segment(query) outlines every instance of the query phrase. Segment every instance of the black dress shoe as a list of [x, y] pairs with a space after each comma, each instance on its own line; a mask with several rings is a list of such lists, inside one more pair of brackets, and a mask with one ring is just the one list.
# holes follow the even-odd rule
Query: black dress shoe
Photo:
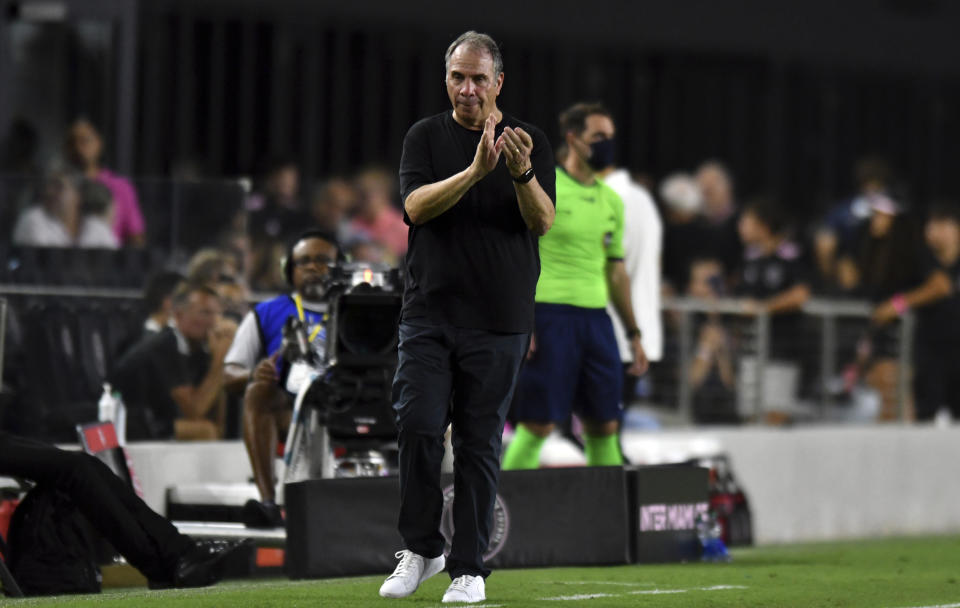
[[250, 499], [244, 505], [242, 509], [241, 516], [242, 521], [247, 528], [279, 528], [284, 527], [284, 521], [282, 511], [278, 505], [271, 501], [262, 502], [254, 499]]
[[179, 560], [174, 575], [174, 586], [179, 588], [208, 586], [218, 582], [223, 576], [225, 563], [228, 557], [254, 545], [252, 539], [228, 540], [204, 539], [196, 542], [195, 548]]

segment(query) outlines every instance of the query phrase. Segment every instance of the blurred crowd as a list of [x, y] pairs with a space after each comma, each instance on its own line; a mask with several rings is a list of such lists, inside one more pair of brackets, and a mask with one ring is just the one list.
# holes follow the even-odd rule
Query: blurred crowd
[[[771, 198], [740, 198], [734, 177], [721, 161], [709, 160], [690, 170], [671, 173], [658, 182], [640, 173], [631, 178], [654, 197], [663, 224], [661, 292], [665, 296], [687, 296], [704, 302], [732, 296], [742, 303], [741, 317], [766, 312], [771, 318], [770, 360], [794, 365], [801, 385], [808, 384], [817, 362], [802, 340], [807, 329], [799, 310], [814, 296], [870, 301], [874, 307], [869, 326], [858, 335], [844, 383], [867, 383], [880, 397], [877, 418], [898, 418], [897, 390], [899, 344], [894, 322], [912, 308], [917, 310], [916, 355], [934, 363], [953, 342], [960, 309], [955, 306], [960, 230], [956, 205], [941, 201], [909, 201], [891, 168], [880, 158], [862, 158], [853, 170], [856, 187], [813, 222], [798, 223], [810, 210], [790, 210]], [[171, 273], [156, 274], [145, 292], [150, 315], [144, 328], [156, 331], [172, 320], [170, 297], [179, 280], [211, 286], [219, 298], [219, 314], [235, 328], [249, 307], [253, 294], [287, 290], [281, 263], [291, 240], [307, 229], [318, 229], [335, 236], [349, 260], [401, 265], [407, 246], [407, 230], [399, 202], [395, 169], [371, 165], [351, 175], [332, 175], [314, 184], [304, 184], [296, 158], [276, 157], [265, 160], [230, 220], [206, 236], [206, 244]], [[9, 236], [14, 247], [139, 248], [152, 245], [136, 189], [131, 181], [103, 166], [104, 142], [95, 126], [82, 117], [69, 126], [61, 159], [42, 173], [41, 186], [24, 189], [14, 199], [1, 201], [8, 217], [15, 210]], [[736, 409], [737, 377], [746, 373], [737, 357], [729, 323], [715, 313], [702, 313], [695, 318], [693, 359], [688, 379], [694, 390], [694, 416], [699, 422], [732, 422], [741, 418]], [[915, 417], [930, 418], [945, 398], [921, 368], [914, 375]], [[668, 313], [663, 320], [676, 331], [679, 318]], [[201, 436], [222, 434], [222, 430], [206, 429]]]

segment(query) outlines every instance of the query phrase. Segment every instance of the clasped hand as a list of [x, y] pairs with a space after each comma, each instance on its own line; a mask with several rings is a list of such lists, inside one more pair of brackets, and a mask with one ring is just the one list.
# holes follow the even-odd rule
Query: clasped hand
[[495, 168], [502, 152], [509, 171], [512, 177], [519, 177], [531, 167], [530, 155], [533, 147], [532, 137], [521, 128], [514, 129], [506, 126], [500, 136], [494, 139], [494, 135], [497, 119], [492, 113], [485, 121], [480, 143], [478, 145], [473, 165], [478, 172], [478, 177], [483, 177]]

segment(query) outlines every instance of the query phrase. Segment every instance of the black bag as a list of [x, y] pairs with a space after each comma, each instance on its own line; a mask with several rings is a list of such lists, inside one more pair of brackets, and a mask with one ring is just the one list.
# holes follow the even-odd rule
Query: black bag
[[73, 593], [100, 593], [102, 579], [95, 553], [94, 536], [87, 521], [66, 494], [51, 486], [38, 485], [27, 494], [12, 516], [8, 537], [10, 552], [9, 569], [25, 595], [49, 595]]

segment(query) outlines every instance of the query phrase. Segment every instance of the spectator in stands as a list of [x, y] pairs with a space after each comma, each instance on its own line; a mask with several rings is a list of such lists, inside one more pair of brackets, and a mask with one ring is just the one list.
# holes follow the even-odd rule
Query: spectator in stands
[[216, 248], [205, 248], [197, 252], [188, 263], [187, 272], [187, 280], [192, 283], [201, 283], [209, 285], [216, 290], [220, 299], [224, 317], [238, 324], [249, 310], [250, 293], [246, 284], [240, 277], [239, 269], [236, 256], [224, 250]]
[[120, 245], [111, 228], [114, 214], [114, 206], [112, 192], [101, 182], [87, 179], [82, 182], [80, 195], [81, 199], [81, 213], [84, 219], [84, 226], [77, 243], [78, 247], [109, 249], [117, 249]]
[[[635, 317], [642, 334], [641, 342], [648, 361], [655, 362], [661, 359], [663, 352], [663, 334], [660, 298], [661, 259], [663, 236], [663, 225], [653, 199], [645, 188], [633, 181], [628, 170], [612, 165], [597, 173], [599, 177], [620, 196], [624, 207], [623, 247], [624, 251], [624, 267], [630, 280], [632, 301]], [[632, 352], [629, 339], [612, 303], [607, 303], [607, 310], [613, 324], [621, 359], [626, 370], [632, 362]], [[627, 375], [625, 382], [624, 402], [628, 403], [634, 396], [636, 378]]]
[[408, 229], [398, 208], [392, 199], [398, 189], [391, 173], [381, 168], [370, 168], [361, 172], [354, 181], [360, 194], [360, 202], [356, 209], [356, 214], [351, 225], [355, 230], [364, 232], [386, 249], [394, 261], [401, 259], [407, 250]]
[[183, 283], [173, 295], [173, 323], [154, 335], [145, 337], [121, 358], [110, 378], [111, 383], [119, 390], [128, 408], [128, 438], [133, 439], [190, 439], [213, 440], [222, 436], [223, 416], [223, 359], [236, 330], [235, 324], [221, 318], [221, 308], [216, 291], [207, 285]]
[[249, 197], [245, 205], [250, 214], [250, 227], [252, 236], [256, 239], [266, 238], [282, 242], [298, 233], [310, 220], [300, 198], [300, 172], [295, 159], [281, 156], [268, 159], [265, 163], [261, 188]]
[[[692, 405], [694, 421], [699, 424], [740, 422], [736, 410], [736, 381], [731, 336], [718, 314], [712, 312], [695, 317], [695, 329], [693, 333], [697, 336], [694, 357], [689, 368], [689, 379], [692, 390]], [[725, 295], [725, 281], [723, 267], [719, 260], [712, 258], [701, 258], [692, 263], [687, 295], [709, 302]]]
[[283, 289], [284, 282], [278, 271], [285, 244], [311, 224], [311, 217], [303, 205], [299, 195], [300, 185], [299, 168], [293, 159], [286, 157], [277, 157], [266, 160], [263, 181], [259, 190], [247, 198], [246, 207], [249, 214], [248, 225], [251, 241], [253, 263], [251, 283], [258, 289]]
[[83, 452], [67, 451], [38, 441], [0, 432], [0, 475], [27, 479], [41, 485], [55, 487], [70, 497], [80, 512], [129, 562], [148, 578], [151, 588], [178, 587], [199, 587], [214, 584], [223, 576], [225, 561], [240, 549], [249, 546], [249, 540], [193, 540], [182, 534], [166, 519], [149, 508], [137, 495], [131, 487], [116, 475], [100, 460]]
[[535, 332], [529, 358], [519, 377], [512, 415], [518, 421], [516, 433], [503, 457], [503, 470], [537, 468], [543, 443], [552, 430], [575, 411], [583, 421], [587, 463], [592, 466], [621, 465], [623, 461], [617, 436], [621, 411], [623, 370], [612, 324], [605, 308], [611, 300], [625, 327], [633, 362], [627, 372], [638, 377], [646, 372], [647, 362], [634, 314], [630, 282], [623, 260], [624, 204], [615, 191], [598, 179], [598, 172], [612, 164], [615, 128], [609, 111], [601, 104], [577, 103], [560, 114], [560, 128], [567, 146], [567, 156], [556, 170], [557, 213], [552, 229], [539, 240], [541, 271], [535, 295]]
[[688, 274], [693, 260], [699, 256], [706, 253], [707, 229], [701, 216], [702, 202], [699, 186], [693, 177], [684, 173], [673, 173], [663, 180], [659, 191], [664, 211], [664, 236], [662, 263], [665, 294], [682, 293], [689, 280]]
[[356, 230], [352, 228], [349, 218], [359, 204], [359, 193], [352, 183], [345, 179], [338, 177], [334, 177], [325, 181], [317, 187], [313, 197], [311, 206], [312, 226], [319, 230], [323, 231], [335, 236], [339, 243], [346, 243], [355, 236]]
[[723, 263], [729, 274], [736, 267], [743, 256], [743, 249], [738, 232], [739, 214], [735, 203], [733, 178], [725, 165], [714, 159], [702, 164], [697, 170], [696, 179], [703, 199], [703, 213], [708, 231], [708, 250]]
[[898, 403], [897, 392], [899, 373], [898, 358], [901, 347], [897, 325], [890, 322], [911, 307], [924, 306], [950, 293], [950, 280], [925, 250], [921, 237], [911, 217], [897, 202], [882, 194], [868, 196], [871, 212], [870, 220], [861, 230], [852, 254], [841, 259], [837, 266], [842, 287], [876, 304], [870, 328], [858, 347], [857, 369], [868, 385], [880, 393], [881, 403], [880, 420], [898, 419]]
[[69, 128], [66, 144], [66, 155], [70, 162], [88, 178], [100, 181], [110, 189], [114, 204], [113, 223], [112, 227], [118, 242], [123, 245], [143, 246], [145, 242], [145, 226], [136, 191], [129, 180], [113, 173], [102, 166], [103, 142], [99, 133], [90, 121], [84, 118], [78, 118]]
[[762, 311], [775, 316], [770, 345], [779, 353], [796, 355], [792, 348], [799, 341], [798, 313], [810, 296], [809, 274], [799, 246], [786, 236], [787, 225], [782, 210], [772, 201], [761, 199], [752, 202], [744, 209], [738, 225], [740, 237], [746, 247], [744, 261], [738, 273], [736, 288], [737, 294], [746, 297], [748, 312], [755, 313]]
[[320, 232], [307, 232], [293, 242], [285, 258], [283, 272], [291, 292], [261, 303], [245, 316], [225, 357], [225, 379], [228, 390], [237, 390], [245, 386], [243, 419], [244, 439], [261, 499], [248, 501], [243, 510], [244, 523], [251, 527], [277, 527], [283, 525], [281, 511], [275, 501], [274, 459], [276, 454], [279, 434], [285, 433], [291, 422], [293, 394], [297, 388], [288, 384], [290, 363], [283, 360], [280, 351], [283, 340], [283, 328], [289, 317], [301, 318], [311, 346], [317, 354], [323, 354], [326, 335], [324, 320], [327, 305], [323, 302], [325, 277], [338, 256], [338, 247], [332, 237]]
[[[782, 398], [779, 403], [768, 403], [767, 419], [773, 422], [783, 421], [785, 407], [792, 404], [799, 383], [807, 379], [805, 374], [810, 368], [803, 357], [812, 351], [805, 347], [801, 309], [811, 294], [809, 274], [800, 247], [787, 237], [787, 227], [783, 212], [777, 204], [769, 200], [759, 199], [745, 207], [739, 221], [739, 232], [745, 246], [744, 261], [737, 275], [736, 294], [747, 298], [745, 311], [748, 315], [763, 312], [772, 316], [769, 338], [769, 350], [770, 366], [756, 372], [765, 374], [765, 378], [770, 379], [770, 373], [782, 372], [784, 378], [793, 378], [794, 387], [785, 382], [779, 386]], [[765, 392], [760, 398], [769, 401]]]
[[[13, 243], [21, 246], [44, 247], [106, 247], [116, 242], [103, 234], [102, 225], [102, 218], [84, 213], [83, 193], [90, 195], [90, 190], [84, 184], [85, 180], [78, 174], [56, 168], [47, 175], [39, 203], [24, 210], [16, 222], [12, 237]], [[101, 201], [93, 205], [103, 204], [101, 191]]]
[[346, 243], [344, 247], [349, 259], [354, 262], [364, 262], [380, 264], [391, 264], [395, 261], [382, 244], [374, 240], [364, 233], [358, 233]]
[[158, 333], [168, 326], [172, 319], [173, 313], [173, 295], [177, 287], [185, 278], [182, 274], [172, 271], [162, 271], [152, 275], [148, 280], [144, 288], [143, 301], [148, 312], [148, 316], [143, 325], [144, 332], [148, 334], [154, 334]]
[[820, 277], [820, 290], [826, 293], [831, 293], [842, 289], [842, 280], [838, 275], [838, 259], [848, 255], [856, 244], [863, 225], [870, 220], [872, 212], [870, 198], [877, 195], [889, 196], [889, 185], [891, 181], [891, 170], [883, 159], [876, 157], [866, 157], [857, 161], [854, 170], [854, 176], [857, 186], [857, 193], [830, 209], [815, 232], [813, 250], [815, 254], [816, 268]]
[[[941, 202], [932, 206], [925, 227], [926, 243], [931, 249], [938, 267], [944, 274], [934, 273], [935, 280], [941, 291], [945, 287], [948, 293], [940, 300], [930, 299], [926, 306], [918, 308], [914, 373], [914, 387], [917, 421], [933, 420], [942, 406], [948, 408], [954, 420], [960, 420], [960, 358], [954, 355], [960, 351], [960, 208], [955, 203]], [[906, 293], [900, 306], [917, 301], [918, 293]]]

